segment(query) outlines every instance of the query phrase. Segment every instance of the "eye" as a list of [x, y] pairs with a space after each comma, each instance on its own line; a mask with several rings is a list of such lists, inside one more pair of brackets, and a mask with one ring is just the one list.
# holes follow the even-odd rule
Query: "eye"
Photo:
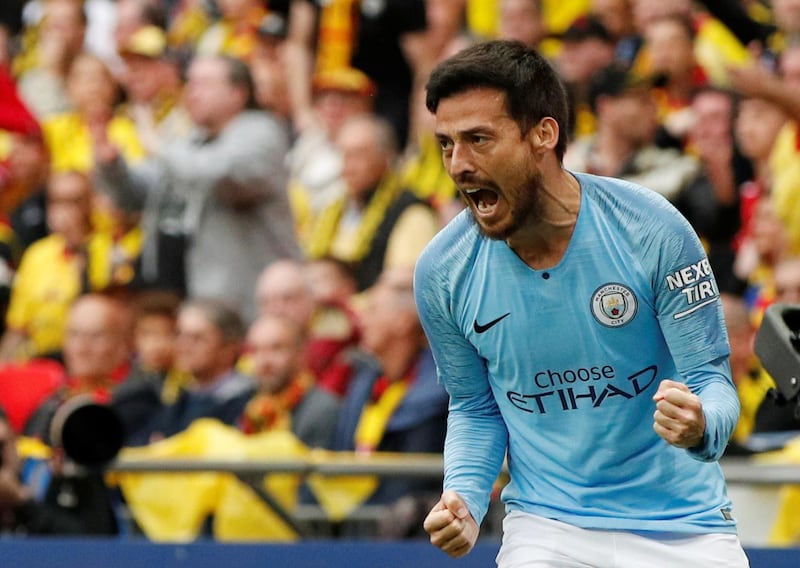
[[483, 145], [489, 142], [489, 137], [482, 134], [474, 134], [470, 137], [473, 145], [477, 145], [478, 146]]
[[449, 138], [443, 137], [437, 137], [439, 145], [443, 152], [448, 151], [452, 149], [453, 143]]

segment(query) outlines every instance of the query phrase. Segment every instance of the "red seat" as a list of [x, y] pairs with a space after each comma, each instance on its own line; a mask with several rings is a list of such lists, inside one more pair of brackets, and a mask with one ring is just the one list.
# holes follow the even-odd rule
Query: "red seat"
[[21, 433], [26, 423], [35, 410], [64, 383], [64, 369], [58, 362], [44, 359], [40, 359], [21, 364], [10, 364], [0, 367], [0, 405], [6, 412], [11, 426], [17, 433]]

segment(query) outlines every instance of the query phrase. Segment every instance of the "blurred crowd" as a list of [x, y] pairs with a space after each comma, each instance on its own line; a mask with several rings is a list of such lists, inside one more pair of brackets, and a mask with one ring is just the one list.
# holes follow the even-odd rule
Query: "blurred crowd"
[[[797, 429], [793, 416], [768, 394], [775, 385], [754, 356], [753, 340], [767, 305], [800, 299], [800, 1], [526, 0], [4, 0], [0, 9], [0, 395], [1, 408], [0, 524], [16, 533], [117, 534], [116, 508], [125, 498], [101, 475], [73, 476], [53, 437], [54, 415], [76, 396], [113, 407], [122, 422], [125, 448], [151, 448], [186, 432], [200, 419], [214, 419], [246, 436], [290, 431], [304, 447], [340, 451], [441, 452], [448, 404], [417, 317], [412, 288], [414, 260], [432, 237], [464, 207], [444, 168], [431, 117], [423, 105], [426, 77], [438, 61], [473, 43], [495, 38], [520, 40], [547, 55], [564, 80], [572, 108], [565, 168], [630, 180], [660, 193], [683, 213], [705, 243], [726, 312], [734, 377], [743, 403], [733, 447], [743, 450], [752, 433]], [[435, 496], [441, 482], [386, 478], [363, 493], [362, 503], [394, 504], [409, 496]], [[385, 529], [393, 536], [408, 536], [419, 530], [413, 514]], [[23, 465], [30, 456], [46, 458], [48, 475]], [[28, 440], [27, 455], [15, 452], [15, 437]], [[320, 498], [299, 488], [299, 500]]]

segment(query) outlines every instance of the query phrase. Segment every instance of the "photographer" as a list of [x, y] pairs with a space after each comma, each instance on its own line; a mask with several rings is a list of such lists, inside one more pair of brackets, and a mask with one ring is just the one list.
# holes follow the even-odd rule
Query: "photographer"
[[[55, 451], [52, 458], [46, 462], [36, 463], [32, 457], [27, 463], [17, 454], [17, 439], [4, 413], [0, 408], [0, 455], [2, 459], [0, 466], [0, 527], [3, 532], [27, 535], [115, 535], [118, 531], [117, 523], [111, 505], [111, 501], [101, 472], [86, 472], [79, 475], [69, 475], [60, 451]], [[23, 482], [22, 472], [26, 465], [32, 465], [36, 476], [48, 479], [44, 485], [42, 497], [37, 497], [33, 488]]]

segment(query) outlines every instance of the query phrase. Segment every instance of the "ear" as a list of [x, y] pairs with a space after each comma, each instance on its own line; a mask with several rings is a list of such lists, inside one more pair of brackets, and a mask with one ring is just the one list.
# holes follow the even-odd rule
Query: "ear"
[[535, 151], [540, 153], [554, 150], [558, 143], [560, 131], [558, 123], [551, 117], [544, 117], [531, 130], [528, 136]]

